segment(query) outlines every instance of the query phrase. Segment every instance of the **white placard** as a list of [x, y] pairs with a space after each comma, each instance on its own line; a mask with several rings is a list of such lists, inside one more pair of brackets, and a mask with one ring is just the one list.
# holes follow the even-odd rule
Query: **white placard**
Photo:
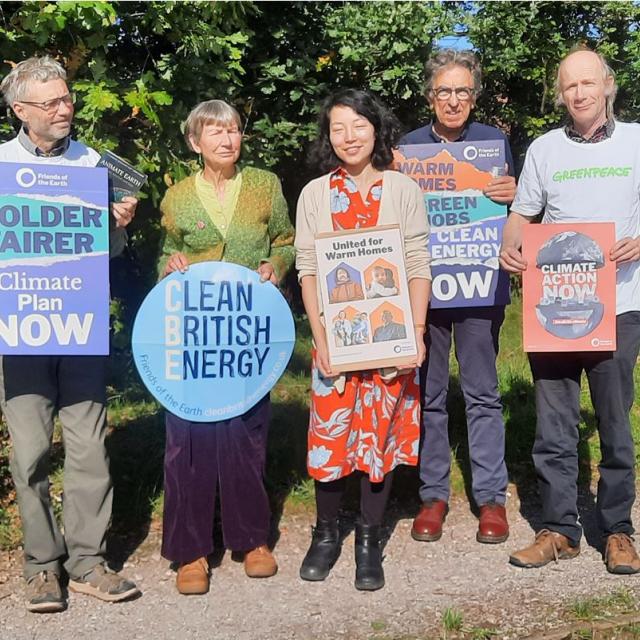
[[416, 360], [417, 350], [404, 259], [403, 244], [399, 226], [388, 226], [325, 234], [316, 237], [315, 243], [329, 356], [332, 369], [342, 372], [395, 366], [402, 367]]

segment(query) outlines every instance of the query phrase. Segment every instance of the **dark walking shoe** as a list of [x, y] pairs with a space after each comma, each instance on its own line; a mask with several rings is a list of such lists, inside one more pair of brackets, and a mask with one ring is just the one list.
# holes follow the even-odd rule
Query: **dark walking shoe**
[[107, 602], [117, 602], [129, 599], [139, 595], [140, 591], [133, 582], [127, 580], [113, 571], [104, 563], [100, 563], [80, 578], [69, 580], [69, 589], [74, 592], [87, 594]]
[[380, 533], [381, 529], [379, 525], [357, 524], [355, 536], [355, 552], [356, 568], [355, 585], [356, 589], [361, 590], [373, 591], [381, 588], [385, 585], [384, 573], [382, 565], [382, 553], [380, 543]]
[[445, 518], [448, 511], [448, 505], [446, 501], [435, 499], [424, 501], [419, 512], [415, 518], [412, 526], [411, 535], [415, 540], [432, 542], [439, 540], [442, 535], [442, 529]]
[[309, 581], [322, 581], [327, 577], [338, 558], [341, 550], [338, 520], [318, 520], [316, 525], [313, 529], [311, 544], [306, 554], [300, 569], [300, 578]]
[[615, 533], [607, 537], [604, 559], [609, 573], [626, 575], [640, 572], [640, 559], [635, 549], [633, 540], [629, 535], [622, 533]]
[[28, 611], [40, 613], [51, 613], [63, 611], [66, 607], [66, 603], [61, 590], [58, 576], [51, 571], [43, 571], [27, 579], [27, 598], [26, 607]]

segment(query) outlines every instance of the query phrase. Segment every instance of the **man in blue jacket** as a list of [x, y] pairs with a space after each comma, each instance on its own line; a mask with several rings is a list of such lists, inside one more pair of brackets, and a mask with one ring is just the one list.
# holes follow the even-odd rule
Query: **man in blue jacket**
[[[505, 508], [508, 479], [504, 458], [505, 438], [496, 367], [499, 331], [504, 319], [505, 306], [429, 309], [426, 336], [428, 353], [422, 372], [425, 387], [423, 407], [423, 437], [420, 454], [421, 508], [413, 523], [412, 534], [415, 540], [434, 541], [441, 537], [443, 524], [448, 508], [450, 465], [447, 402], [449, 375], [449, 354], [454, 336], [462, 390], [465, 398], [473, 495], [480, 511], [477, 541], [485, 543], [500, 543], [507, 539], [509, 531]], [[497, 128], [469, 121], [481, 88], [481, 68], [473, 53], [466, 51], [440, 50], [426, 64], [426, 96], [435, 116], [433, 122], [406, 135], [401, 141], [401, 145], [493, 140], [504, 140], [507, 164], [505, 175], [495, 177], [483, 192], [497, 203], [508, 204], [514, 199], [516, 187], [512, 154], [506, 136]]]

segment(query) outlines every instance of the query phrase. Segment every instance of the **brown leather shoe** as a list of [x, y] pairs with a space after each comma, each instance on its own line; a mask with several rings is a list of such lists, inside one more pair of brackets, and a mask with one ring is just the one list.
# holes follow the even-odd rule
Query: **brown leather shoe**
[[493, 503], [487, 503], [479, 507], [480, 510], [478, 531], [476, 537], [477, 541], [481, 543], [494, 544], [501, 543], [507, 540], [509, 533], [509, 526], [504, 505]]
[[411, 533], [412, 538], [419, 541], [437, 541], [442, 535], [442, 526], [446, 515], [448, 511], [448, 505], [444, 500], [433, 499], [423, 503], [419, 512], [413, 522]]
[[557, 532], [551, 531], [547, 529], [542, 529], [536, 534], [534, 543], [528, 547], [515, 553], [509, 557], [509, 562], [516, 566], [526, 568], [538, 568], [543, 566], [554, 560], [571, 559], [576, 557], [580, 552], [580, 546], [572, 547], [567, 537]]
[[181, 564], [178, 569], [176, 579], [176, 586], [179, 593], [186, 595], [198, 595], [207, 593], [209, 586], [209, 568], [207, 560], [204, 556], [190, 563]]
[[610, 573], [617, 574], [634, 574], [640, 572], [640, 558], [635, 549], [633, 539], [625, 533], [616, 533], [608, 536], [605, 551], [604, 557], [607, 569]]
[[272, 553], [266, 545], [262, 545], [246, 553], [244, 559], [244, 565], [246, 576], [253, 578], [266, 578], [275, 575], [278, 569], [276, 561]]

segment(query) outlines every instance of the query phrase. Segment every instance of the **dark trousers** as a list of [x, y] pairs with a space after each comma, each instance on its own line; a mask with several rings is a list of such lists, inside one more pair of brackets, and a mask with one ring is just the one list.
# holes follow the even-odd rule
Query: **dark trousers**
[[579, 353], [530, 354], [530, 362], [535, 386], [537, 421], [533, 456], [542, 502], [542, 527], [558, 532], [568, 537], [574, 545], [578, 545], [582, 531], [578, 522], [577, 499], [578, 453], [580, 411], [580, 380], [582, 371], [586, 372], [599, 433], [601, 449], [600, 475], [597, 499], [597, 521], [604, 535], [621, 532], [632, 535], [631, 509], [635, 498], [635, 457], [629, 417], [634, 398], [633, 372], [640, 348], [640, 312], [634, 311], [617, 316], [617, 350], [612, 353], [583, 352]]
[[423, 431], [420, 454], [421, 501], [436, 499], [448, 501], [449, 495], [450, 460], [451, 455], [448, 430], [447, 396], [449, 385], [449, 357], [453, 335], [455, 342], [455, 353], [459, 366], [460, 381], [465, 401], [472, 480], [473, 499], [480, 505], [490, 502], [505, 503], [508, 478], [504, 457], [505, 439], [501, 400], [498, 389], [496, 366], [499, 332], [504, 319], [504, 306], [471, 308], [433, 309], [429, 311], [426, 339], [427, 343], [427, 357], [421, 372], [421, 380], [424, 387], [422, 422]]
[[[370, 482], [368, 474], [357, 472], [360, 477], [360, 495], [361, 519], [364, 524], [373, 525], [381, 525], [391, 489], [393, 476], [393, 471], [386, 474], [382, 482]], [[332, 520], [338, 517], [339, 511], [346, 488], [348, 476], [333, 481], [325, 482], [315, 481], [316, 505], [318, 518], [324, 520]]]
[[171, 561], [186, 563], [213, 552], [213, 530], [216, 492], [219, 493], [222, 529], [225, 547], [235, 551], [249, 550], [267, 543], [270, 523], [270, 507], [264, 484], [268, 427], [270, 419], [270, 404], [268, 396], [244, 415], [228, 420], [211, 423], [190, 422], [166, 412], [165, 484], [162, 555]]

